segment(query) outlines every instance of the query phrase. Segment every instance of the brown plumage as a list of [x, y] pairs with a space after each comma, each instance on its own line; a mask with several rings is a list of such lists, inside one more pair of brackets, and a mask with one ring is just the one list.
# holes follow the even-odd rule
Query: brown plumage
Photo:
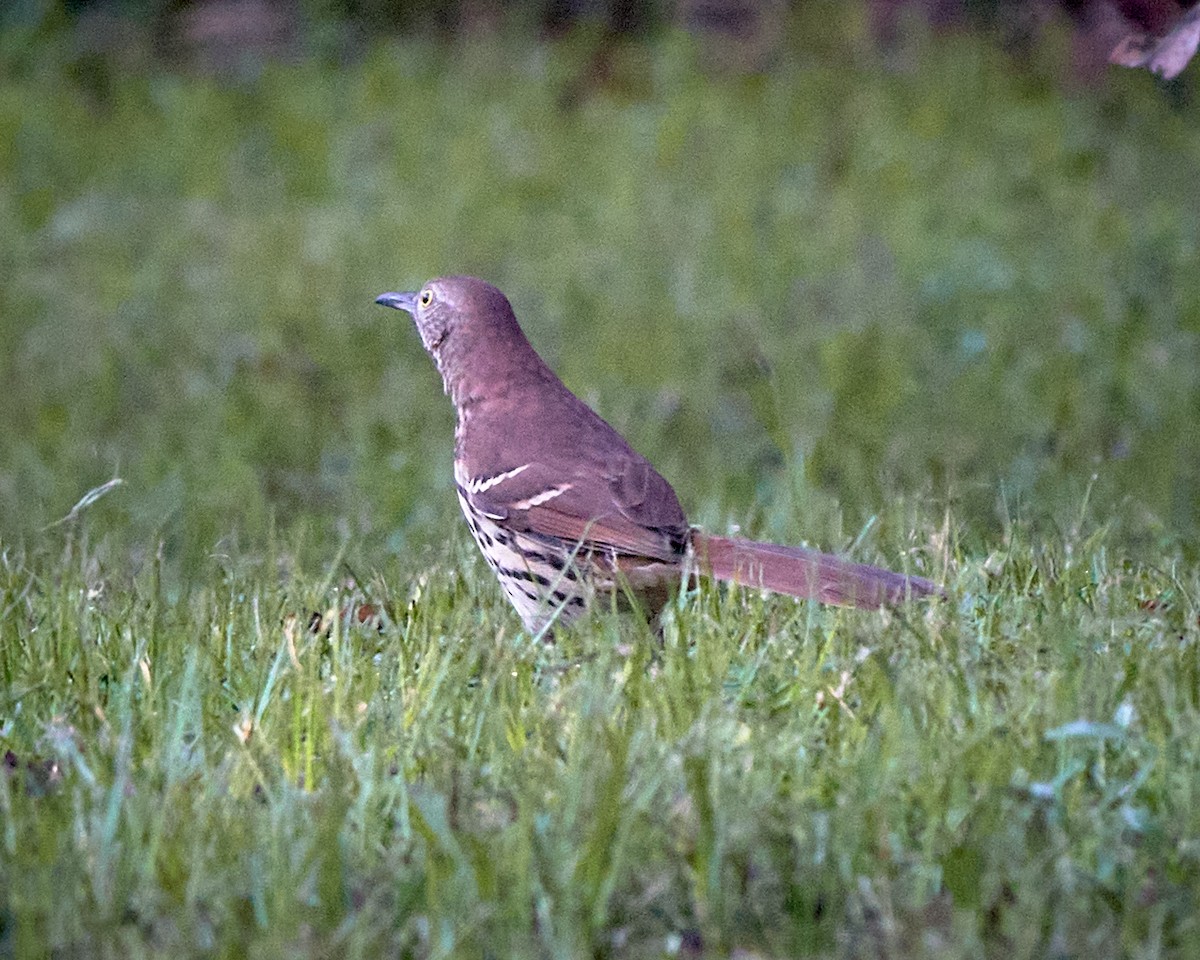
[[671, 485], [606, 422], [566, 388], [528, 343], [504, 294], [483, 281], [465, 276], [432, 280], [418, 292], [382, 294], [375, 302], [410, 313], [456, 407], [455, 478], [460, 503], [477, 544], [530, 632], [577, 618], [598, 593], [630, 590], [655, 614], [687, 570], [824, 603], [877, 607], [942, 592], [935, 584], [813, 551], [706, 534], [690, 526]]

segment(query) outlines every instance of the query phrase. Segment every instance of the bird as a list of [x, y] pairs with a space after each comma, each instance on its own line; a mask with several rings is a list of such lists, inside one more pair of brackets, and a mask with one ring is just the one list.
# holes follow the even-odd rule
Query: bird
[[579, 619], [600, 597], [640, 605], [648, 618], [659, 613], [677, 587], [697, 574], [827, 604], [875, 608], [900, 605], [906, 598], [943, 597], [942, 588], [924, 577], [901, 574], [809, 549], [714, 535], [690, 524], [671, 484], [610, 425], [565, 386], [528, 341], [505, 294], [486, 281], [465, 275], [432, 279], [416, 291], [382, 293], [374, 302], [409, 314], [455, 408], [454, 477], [458, 500], [473, 538], [529, 633], [546, 635]]

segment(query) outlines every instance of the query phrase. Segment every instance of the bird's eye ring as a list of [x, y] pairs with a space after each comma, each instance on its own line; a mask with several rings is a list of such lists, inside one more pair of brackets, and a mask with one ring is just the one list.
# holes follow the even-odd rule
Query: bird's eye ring
[[423, 307], [427, 307], [432, 303], [433, 297], [432, 291], [428, 288], [422, 290], [419, 296], [419, 304]]

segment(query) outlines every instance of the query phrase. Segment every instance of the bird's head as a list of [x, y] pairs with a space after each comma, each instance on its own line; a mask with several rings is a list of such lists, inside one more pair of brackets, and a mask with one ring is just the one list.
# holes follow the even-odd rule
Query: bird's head
[[417, 291], [385, 293], [376, 298], [375, 303], [410, 313], [426, 350], [430, 354], [443, 378], [446, 392], [456, 395], [472, 373], [478, 374], [491, 369], [502, 358], [526, 360], [533, 353], [521, 331], [509, 302], [500, 290], [480, 279], [464, 276], [451, 276], [430, 280]]

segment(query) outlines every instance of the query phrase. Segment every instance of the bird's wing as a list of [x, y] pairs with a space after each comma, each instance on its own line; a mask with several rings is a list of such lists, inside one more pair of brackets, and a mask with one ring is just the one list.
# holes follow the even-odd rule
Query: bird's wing
[[642, 457], [621, 455], [597, 465], [559, 464], [545, 460], [523, 464], [486, 476], [462, 478], [458, 489], [473, 507], [507, 529], [530, 534], [553, 537], [586, 550], [596, 549], [666, 561], [678, 560], [686, 545], [689, 526], [670, 485]]

